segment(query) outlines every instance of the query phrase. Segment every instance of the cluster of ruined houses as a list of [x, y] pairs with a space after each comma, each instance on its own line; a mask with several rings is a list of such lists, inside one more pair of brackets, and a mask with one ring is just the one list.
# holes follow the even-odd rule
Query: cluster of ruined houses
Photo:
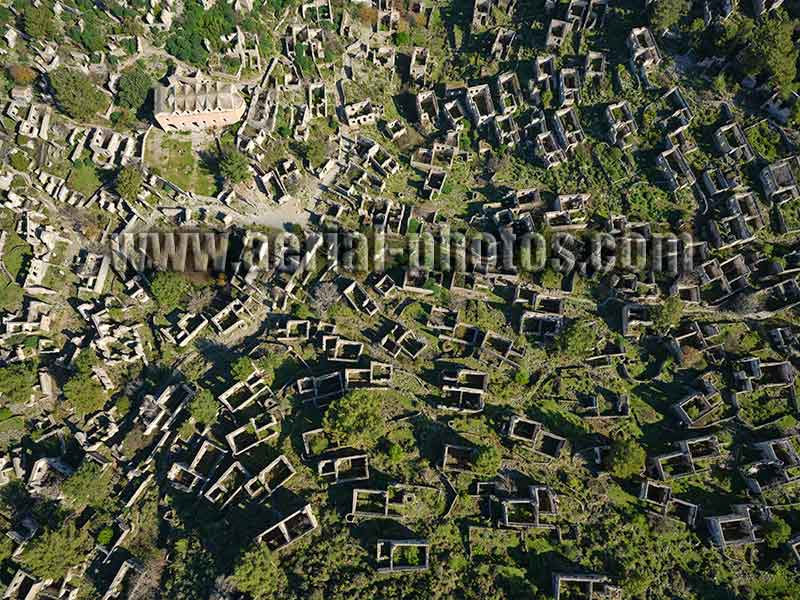
[[[415, 325], [384, 313], [383, 301], [399, 294], [432, 302], [425, 326], [446, 353], [479, 359], [482, 367], [443, 366], [435, 394], [437, 410], [470, 414], [484, 410], [491, 370], [502, 365], [518, 368], [524, 352], [515, 338], [463, 321], [458, 311], [437, 304], [434, 293], [439, 286], [457, 297], [485, 300], [492, 294], [507, 295], [515, 310], [511, 328], [535, 344], [551, 344], [566, 326], [565, 301], [575, 280], [567, 278], [563, 291], [542, 292], [483, 262], [473, 271], [447, 274], [405, 268], [396, 282], [388, 273], [357, 281], [328, 267], [321, 275], [309, 267], [327, 249], [321, 236], [312, 235], [288, 270], [248, 270], [232, 280], [234, 296], [197, 312], [178, 310], [157, 330], [163, 339], [181, 348], [208, 334], [230, 341], [271, 312], [269, 332], [280, 351], [292, 353], [294, 344], [313, 344], [326, 368], [293, 381], [291, 393], [321, 409], [352, 389], [392, 387], [396, 363], [428, 357], [431, 346]], [[398, 235], [407, 233], [413, 220], [424, 230], [438, 231], [437, 215], [380, 197], [401, 163], [386, 147], [408, 133], [405, 121], [383, 119], [384, 108], [369, 98], [350, 103], [342, 93], [338, 107], [318, 68], [326, 65], [324, 22], [334, 22], [329, 1], [314, 0], [299, 7], [306, 24], [288, 26], [281, 40], [283, 53], [263, 67], [253, 36], [238, 29], [226, 40], [221, 55], [239, 59], [237, 79], [246, 71], [265, 72], [258, 84], [240, 85], [198, 75], [177, 75], [155, 91], [155, 119], [165, 131], [206, 130], [244, 122], [236, 137], [240, 147], [258, 162], [265, 156], [281, 110], [288, 109], [291, 138], [307, 142], [312, 119], [338, 116], [344, 128], [317, 177], [341, 200], [321, 219], [336, 222], [350, 206], [362, 223]], [[578, 0], [558, 4], [548, 0], [547, 54], [535, 58], [530, 87], [523, 87], [516, 72], [507, 70], [473, 85], [450, 83], [439, 96], [431, 79], [433, 60], [427, 47], [413, 47], [405, 76], [412, 86], [414, 124], [432, 140], [411, 155], [409, 165], [422, 174], [421, 195], [433, 199], [444, 190], [450, 170], [466, 156], [457, 139], [468, 123], [480, 133], [480, 152], [491, 152], [490, 144], [524, 149], [548, 169], [563, 163], [586, 138], [577, 111], [585, 85], [608, 76], [605, 54], [593, 51], [560, 63], [555, 54], [572, 32], [604, 25], [606, 1]], [[116, 462], [126, 476], [119, 496], [129, 509], [162, 480], [181, 492], [201, 497], [221, 510], [237, 502], [269, 500], [295, 476], [298, 467], [283, 454], [252, 473], [242, 459], [281, 435], [281, 412], [265, 375], [257, 367], [247, 379], [233, 384], [218, 397], [231, 425], [222, 443], [203, 435], [179, 441], [175, 430], [196, 390], [187, 384], [171, 384], [145, 399], [135, 424], [155, 440], [135, 462], [124, 459], [116, 445], [123, 425], [113, 409], [93, 415], [77, 437], [88, 459], [106, 469]], [[665, 263], [689, 252], [697, 266], [673, 282], [670, 291], [686, 302], [717, 306], [746, 292], [763, 294], [769, 311], [785, 310], [800, 303], [800, 255], [786, 255], [784, 266], [744, 250], [768, 221], [754, 191], [739, 179], [736, 171], [757, 157], [742, 126], [728, 107], [711, 141], [723, 165], [696, 174], [687, 157], [698, 147], [687, 131], [696, 113], [676, 86], [658, 101], [656, 122], [665, 142], [655, 164], [670, 191], [692, 190], [708, 210], [701, 241], [669, 244]], [[4, 361], [57, 352], [60, 366], [68, 366], [83, 348], [93, 348], [102, 361], [92, 373], [105, 390], [113, 391], [112, 368], [134, 361], [148, 362], [144, 325], [125, 324], [125, 311], [151, 301], [145, 276], [115, 273], [108, 254], [71, 250], [71, 240], [11, 188], [10, 176], [0, 178], [4, 206], [18, 214], [16, 233], [34, 250], [22, 286], [26, 296], [20, 313], [1, 316], [0, 342], [38, 335], [36, 348], [16, 346]], [[60, 159], [76, 161], [88, 154], [98, 168], [110, 170], [142, 161], [147, 134], [124, 134], [105, 128], [53, 124], [51, 106], [33, 101], [31, 89], [14, 88], [1, 113], [13, 122], [22, 145], [35, 152], [36, 168], [26, 175], [32, 187], [57, 206], [98, 207], [117, 218], [108, 234], [134, 230], [155, 204], [162, 218], [185, 226], [229, 217], [189, 208], [176, 185], [148, 172], [140, 198], [128, 202], [104, 187], [87, 199], [50, 170]], [[796, 408], [793, 358], [800, 345], [792, 330], [779, 326], [766, 331], [772, 348], [787, 359], [768, 362], [752, 356], [728, 366], [718, 327], [689, 320], [666, 335], [666, 346], [680, 364], [689, 348], [701, 352], [708, 364], [730, 367], [732, 385], [725, 389], [716, 378], [702, 378], [670, 409], [677, 424], [691, 431], [719, 424], [748, 395], [767, 390]], [[648, 457], [640, 498], [654, 513], [706, 529], [720, 547], [758, 542], [771, 512], [759, 503], [734, 505], [726, 516], [703, 515], [702, 507], [673, 496], [670, 480], [700, 473], [726, 460], [726, 453], [713, 434], [679, 440], [669, 452]], [[483, 218], [500, 232], [575, 231], [588, 227], [590, 195], [521, 188], [483, 206]], [[491, 501], [499, 526], [515, 529], [552, 527], [559, 515], [557, 494], [547, 486], [514, 486], [500, 478], [477, 482], [475, 494]], [[739, 469], [754, 498], [796, 481], [800, 470], [800, 445], [795, 437], [753, 443]], [[362, 341], [344, 338], [333, 323], [287, 316], [286, 307], [315, 280], [335, 284], [341, 302], [375, 324]], [[370, 481], [369, 454], [357, 449], [332, 447], [319, 428], [303, 432], [303, 461], [329, 485]], [[620, 331], [628, 340], [646, 331], [662, 295], [653, 268], [637, 273], [613, 273], [608, 283], [621, 304]], [[401, 17], [391, 1], [377, 0], [375, 30], [344, 48], [346, 73], [365, 63], [394, 72], [396, 48], [387, 40]], [[800, 228], [795, 212], [800, 196], [800, 159], [793, 157], [763, 167], [758, 177], [783, 233]], [[118, 519], [111, 542], [97, 546], [83, 567], [113, 571], [102, 600], [118, 599], [141, 568], [120, 547], [133, 525]], [[19, 446], [0, 461], [2, 482], [18, 477], [32, 490], [46, 491], [73, 472], [61, 459], [31, 457]], [[63, 349], [52, 347], [54, 284], [68, 269], [85, 300], [76, 307], [87, 328]], [[320, 527], [313, 508], [306, 502], [278, 507], [279, 516], [254, 538], [277, 552]], [[568, 441], [525, 415], [513, 415], [503, 424], [502, 435], [547, 462], [568, 452]], [[428, 569], [431, 547], [426, 539], [380, 539], [375, 540], [376, 566], [382, 573]], [[416, 490], [397, 484], [384, 489], [353, 488], [351, 518], [398, 516]], [[555, 597], [620, 598], [622, 592], [601, 575], [556, 573], [553, 577]], [[285, 203], [302, 173], [296, 160], [287, 157], [267, 172], [254, 165], [256, 184], [274, 203]], [[623, 419], [632, 417], [627, 396], [599, 394], [562, 400], [583, 419]], [[629, 103], [617, 100], [603, 109], [607, 141], [625, 150], [635, 144], [639, 125]], [[40, 581], [19, 570], [5, 594], [8, 599], [66, 598], [76, 591], [70, 582]], [[643, 78], [662, 58], [654, 36], [647, 28], [635, 28], [628, 37], [630, 68]], [[603, 231], [643, 251], [656, 237], [649, 225], [612, 214]], [[585, 364], [592, 369], [625, 368], [625, 341], [602, 340]], [[446, 444], [439, 465], [443, 472], [471, 472], [477, 455], [476, 447]], [[513, 12], [514, 0], [475, 0], [472, 28], [490, 28], [499, 15]], [[506, 62], [514, 51], [516, 31], [503, 26], [494, 28], [490, 56]], [[8, 528], [17, 555], [41, 528], [28, 514]], [[54, 377], [43, 367], [30, 402], [59, 396]], [[152, 28], [169, 29], [175, 6], [168, 0], [145, 18]], [[61, 62], [53, 44], [43, 44], [34, 60], [44, 73]], [[704, 2], [706, 14], [723, 20], [733, 11], [729, 2]], [[106, 295], [112, 277], [120, 277], [128, 303]], [[591, 448], [589, 459], [600, 468], [607, 463], [608, 446]], [[44, 440], [62, 435], [47, 418], [37, 425]], [[303, 73], [295, 60], [301, 46], [316, 70]], [[429, 2], [411, 2], [411, 11], [425, 19], [432, 13]], [[345, 12], [339, 31], [349, 39], [357, 26]], [[305, 101], [281, 106], [282, 97], [298, 92]], [[87, 58], [73, 57], [88, 73], [100, 73]], [[376, 124], [385, 140], [372, 139], [363, 129]], [[755, 0], [758, 14], [781, 4]], [[800, 538], [790, 543], [800, 563]], [[741, 252], [719, 259], [712, 250]], [[170, 464], [164, 474], [156, 468], [166, 456]], [[108, 74], [108, 92], [114, 92], [115, 74]], [[0, 233], [0, 254], [9, 235]], [[97, 449], [111, 447], [113, 460]], [[112, 55], [122, 40], [111, 39]]]

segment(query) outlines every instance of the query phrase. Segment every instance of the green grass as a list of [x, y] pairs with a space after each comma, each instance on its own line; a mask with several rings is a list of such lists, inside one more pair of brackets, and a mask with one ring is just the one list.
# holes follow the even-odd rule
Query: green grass
[[21, 304], [23, 296], [23, 290], [19, 285], [12, 283], [7, 284], [0, 284], [0, 309], [12, 311], [16, 310]]
[[14, 416], [0, 421], [0, 443], [14, 439], [19, 439], [24, 435], [25, 429], [25, 418], [21, 416]]
[[32, 251], [29, 245], [13, 231], [10, 230], [6, 243], [2, 259], [12, 278], [16, 278], [20, 271], [27, 257], [32, 256]]
[[92, 195], [101, 185], [96, 168], [92, 164], [82, 163], [75, 166], [71, 171], [67, 179], [67, 183], [70, 188], [79, 192], [88, 197]]
[[148, 142], [145, 155], [145, 161], [150, 166], [160, 175], [184, 190], [193, 192], [203, 195], [212, 196], [217, 193], [217, 186], [214, 174], [193, 148], [191, 141], [178, 139], [165, 136], [153, 136]]

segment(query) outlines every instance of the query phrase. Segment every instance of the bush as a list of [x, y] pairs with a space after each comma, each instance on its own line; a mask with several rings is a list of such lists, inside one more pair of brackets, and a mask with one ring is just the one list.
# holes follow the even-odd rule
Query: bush
[[81, 73], [62, 66], [50, 73], [50, 82], [55, 94], [56, 100], [64, 112], [74, 119], [81, 121], [88, 121], [106, 107], [106, 98], [88, 77]]
[[404, 459], [406, 453], [401, 445], [396, 443], [392, 443], [389, 447], [387, 452], [390, 462], [396, 464], [400, 462]]
[[167, 311], [173, 310], [179, 306], [189, 290], [189, 285], [185, 278], [181, 275], [172, 271], [159, 271], [153, 278], [150, 288], [154, 298], [161, 308]]
[[410, 34], [404, 31], [399, 31], [394, 33], [394, 41], [397, 46], [405, 46], [409, 45], [411, 41]]
[[204, 548], [199, 540], [193, 537], [186, 539], [180, 539], [175, 542], [174, 550], [171, 554], [171, 559], [163, 585], [164, 597], [173, 600], [203, 600], [209, 597], [213, 588], [215, 576], [215, 566], [213, 556]]
[[83, 28], [76, 26], [70, 29], [68, 32], [69, 37], [79, 44], [83, 45], [86, 50], [90, 53], [100, 52], [104, 49], [106, 34], [102, 24], [95, 15], [84, 13]]
[[501, 454], [497, 447], [487, 445], [480, 448], [477, 453], [473, 465], [475, 472], [486, 475], [494, 475], [499, 471], [501, 464]]
[[559, 345], [561, 349], [569, 358], [576, 359], [582, 359], [590, 356], [596, 345], [598, 340], [598, 334], [596, 324], [592, 321], [581, 319], [572, 322], [562, 333], [559, 339]]
[[372, 447], [383, 433], [384, 429], [384, 423], [381, 412], [381, 400], [379, 392], [367, 390], [356, 390], [332, 402], [327, 409], [323, 421], [323, 427], [327, 435], [336, 443], [340, 445], [351, 445], [359, 447]]
[[646, 455], [644, 449], [635, 441], [631, 439], [619, 439], [613, 442], [610, 455], [610, 472], [616, 477], [624, 479], [640, 474], [644, 468]]
[[791, 528], [786, 521], [779, 517], [775, 516], [771, 520], [764, 525], [763, 532], [764, 539], [769, 548], [776, 549], [780, 547], [788, 541], [791, 535]]
[[236, 566], [231, 580], [238, 590], [247, 594], [255, 600], [266, 600], [273, 597], [281, 586], [284, 576], [266, 544], [258, 544], [252, 548], [241, 557]]
[[208, 11], [204, 10], [202, 4], [196, 0], [188, 0], [184, 5], [182, 19], [173, 26], [172, 33], [166, 44], [166, 50], [171, 54], [198, 67], [205, 67], [209, 57], [209, 53], [204, 44], [204, 40], [208, 40], [213, 49], [217, 49], [221, 43], [220, 39], [234, 31], [237, 20], [235, 13], [231, 5], [226, 2], [217, 3]]
[[28, 86], [37, 78], [38, 74], [35, 70], [25, 65], [17, 64], [8, 67], [7, 71], [9, 75], [14, 81], [15, 85]]
[[682, 315], [684, 304], [682, 300], [676, 296], [671, 296], [663, 303], [654, 309], [652, 319], [654, 329], [659, 333], [664, 335], [671, 329], [677, 326], [680, 321]]
[[56, 36], [58, 29], [54, 16], [50, 9], [43, 3], [36, 7], [31, 3], [24, 7], [22, 14], [23, 26], [24, 32], [35, 38], [46, 41]]
[[216, 422], [218, 410], [218, 404], [211, 393], [206, 389], [202, 389], [194, 396], [189, 405], [189, 410], [191, 415], [196, 421], [205, 425], [212, 425]]
[[99, 509], [107, 507], [113, 490], [113, 469], [104, 470], [96, 463], [85, 459], [80, 467], [62, 484], [62, 492], [68, 504], [77, 508], [88, 506]]
[[662, 33], [670, 29], [674, 26], [684, 17], [688, 14], [690, 7], [688, 0], [655, 0], [652, 4], [651, 24], [656, 33]]
[[138, 64], [123, 71], [117, 83], [117, 92], [116, 103], [121, 106], [128, 108], [134, 111], [139, 111], [145, 103], [153, 85], [153, 80], [145, 68]]
[[41, 579], [62, 580], [70, 568], [83, 562], [91, 549], [93, 544], [91, 539], [85, 531], [79, 531], [73, 522], [68, 522], [66, 526], [59, 530], [47, 531], [27, 544], [20, 558], [20, 563], [31, 573]]
[[115, 186], [117, 191], [121, 197], [130, 202], [134, 201], [137, 197], [142, 188], [143, 180], [142, 174], [137, 167], [130, 165], [122, 168], [119, 173], [116, 179]]
[[752, 74], [764, 73], [775, 79], [779, 87], [785, 91], [791, 86], [797, 75], [797, 62], [800, 51], [793, 41], [795, 22], [778, 17], [763, 18], [756, 26], [752, 34], [751, 40], [744, 53], [744, 65], [747, 71]]
[[0, 369], [0, 392], [8, 403], [21, 403], [29, 401], [33, 386], [37, 383], [38, 375], [37, 364], [31, 361], [13, 363]]
[[231, 373], [236, 380], [242, 382], [247, 380], [252, 375], [255, 370], [255, 367], [251, 359], [247, 357], [241, 357], [235, 361], [231, 367]]
[[228, 148], [223, 152], [220, 164], [220, 172], [226, 180], [233, 184], [239, 183], [246, 180], [250, 175], [250, 162], [246, 155], [234, 148]]
[[15, 170], [25, 172], [30, 164], [30, 158], [26, 152], [22, 151], [17, 151], [10, 155], [9, 161], [11, 165]]
[[106, 546], [111, 542], [114, 536], [113, 528], [106, 527], [101, 530], [98, 534], [96, 540], [99, 545]]
[[65, 397], [78, 416], [83, 417], [98, 411], [102, 409], [108, 399], [107, 393], [101, 385], [91, 374], [85, 373], [79, 373], [68, 380], [64, 385], [62, 390]]

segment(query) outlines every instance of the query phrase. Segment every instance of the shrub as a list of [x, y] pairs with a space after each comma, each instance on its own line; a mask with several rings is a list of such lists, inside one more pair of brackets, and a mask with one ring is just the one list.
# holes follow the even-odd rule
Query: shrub
[[54, 37], [58, 33], [58, 28], [52, 12], [44, 3], [37, 7], [31, 3], [27, 5], [22, 13], [23, 26], [24, 32], [35, 38], [42, 40], [48, 40]]
[[257, 544], [242, 556], [236, 565], [231, 580], [238, 590], [247, 594], [255, 600], [266, 600], [273, 597], [281, 586], [284, 576], [266, 544]]
[[661, 334], [665, 334], [671, 329], [678, 325], [682, 315], [684, 305], [682, 300], [676, 296], [671, 296], [663, 303], [655, 308], [652, 316], [653, 326], [656, 331]]
[[500, 468], [502, 459], [500, 451], [494, 446], [485, 445], [481, 447], [477, 453], [473, 464], [474, 470], [478, 473], [488, 475], [495, 475]]
[[143, 182], [143, 178], [141, 173], [137, 167], [130, 165], [122, 168], [119, 173], [116, 179], [115, 186], [117, 191], [121, 197], [130, 202], [136, 199], [142, 187]]
[[247, 380], [252, 375], [255, 370], [255, 367], [251, 359], [247, 357], [241, 357], [235, 361], [231, 367], [231, 373], [236, 380], [241, 382]]
[[598, 335], [596, 324], [592, 321], [581, 319], [574, 321], [564, 330], [559, 339], [559, 345], [562, 351], [569, 357], [573, 359], [580, 359], [588, 357], [594, 349], [597, 343]]
[[207, 425], [212, 425], [216, 422], [218, 410], [218, 404], [209, 390], [205, 389], [201, 389], [194, 397], [189, 404], [189, 409], [191, 416], [198, 422]]
[[387, 452], [389, 459], [392, 463], [400, 463], [405, 456], [405, 452], [402, 446], [396, 443], [392, 443], [389, 447]]
[[20, 403], [28, 401], [33, 387], [37, 381], [38, 375], [36, 362], [28, 361], [9, 364], [9, 365], [0, 369], [0, 393], [11, 403]]
[[220, 171], [223, 177], [228, 181], [233, 184], [239, 183], [246, 180], [250, 175], [250, 162], [246, 155], [234, 148], [228, 148], [223, 152], [220, 164]]
[[28, 167], [30, 163], [30, 158], [27, 153], [21, 151], [17, 151], [10, 155], [9, 161], [11, 165], [15, 170], [24, 172], [27, 171]]
[[644, 469], [646, 455], [644, 449], [635, 441], [631, 439], [619, 439], [613, 442], [610, 455], [610, 472], [616, 477], [624, 479], [637, 475]]
[[379, 392], [367, 390], [356, 390], [332, 402], [327, 409], [323, 421], [323, 429], [333, 441], [341, 445], [352, 445], [362, 447], [372, 447], [383, 432], [384, 424], [381, 412], [381, 400]]
[[88, 554], [92, 546], [92, 540], [85, 531], [78, 530], [73, 522], [68, 522], [62, 529], [46, 531], [32, 541], [28, 543], [20, 557], [20, 563], [31, 573], [41, 579], [62, 580], [70, 568], [83, 562]]
[[9, 76], [13, 79], [15, 84], [23, 86], [30, 85], [35, 80], [38, 75], [36, 71], [26, 65], [16, 64], [8, 67], [7, 69]]
[[85, 373], [79, 373], [68, 380], [63, 387], [63, 392], [65, 397], [78, 416], [83, 417], [98, 411], [102, 409], [108, 399], [107, 393], [101, 385], [91, 374]]
[[62, 66], [50, 73], [49, 78], [59, 106], [71, 117], [80, 121], [89, 121], [97, 113], [103, 110], [106, 105], [106, 99], [104, 95], [87, 76], [79, 72]]
[[175, 24], [165, 46], [167, 51], [178, 58], [199, 67], [205, 67], [210, 53], [203, 42], [207, 39], [213, 49], [217, 49], [221, 43], [221, 37], [228, 35], [234, 31], [237, 20], [235, 13], [231, 5], [226, 2], [217, 3], [209, 10], [204, 10], [203, 6], [198, 0], [188, 0], [184, 5], [183, 13], [180, 22]]
[[793, 41], [795, 22], [777, 17], [761, 19], [754, 29], [750, 43], [745, 50], [744, 57], [744, 66], [752, 74], [765, 73], [774, 78], [779, 86], [785, 90], [791, 86], [797, 75], [797, 62], [800, 51]]
[[106, 527], [101, 530], [98, 534], [96, 539], [98, 544], [106, 546], [111, 542], [114, 536], [113, 529]]
[[108, 505], [113, 488], [113, 469], [102, 470], [97, 463], [85, 459], [80, 467], [62, 484], [62, 492], [68, 504], [74, 507], [90, 506], [96, 508], [102, 508]]
[[780, 547], [788, 541], [791, 535], [791, 528], [788, 523], [780, 517], [774, 516], [771, 520], [764, 525], [763, 532], [764, 539], [769, 548], [776, 549]]
[[146, 101], [150, 91], [153, 86], [153, 80], [145, 68], [138, 64], [123, 71], [117, 83], [117, 94], [116, 101], [118, 105], [137, 111], [140, 110]]
[[688, 0], [656, 0], [652, 4], [651, 24], [656, 33], [661, 33], [670, 29], [676, 25], [680, 20], [688, 14], [690, 7]]
[[198, 539], [191, 537], [177, 540], [174, 545], [174, 550], [171, 554], [171, 559], [163, 585], [164, 597], [173, 600], [198, 600], [208, 598], [211, 594], [214, 585], [215, 573], [214, 557], [206, 550]]
[[410, 44], [411, 39], [409, 33], [405, 31], [399, 31], [394, 34], [394, 41], [397, 46], [406, 46]]
[[150, 289], [156, 301], [164, 310], [169, 311], [178, 307], [186, 295], [189, 290], [189, 284], [183, 276], [177, 273], [170, 271], [159, 271], [154, 277], [151, 283]]

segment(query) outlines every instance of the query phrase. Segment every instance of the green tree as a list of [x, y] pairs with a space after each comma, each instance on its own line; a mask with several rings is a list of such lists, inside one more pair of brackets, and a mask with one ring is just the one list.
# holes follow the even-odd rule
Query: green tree
[[246, 155], [234, 148], [228, 148], [223, 151], [220, 163], [220, 171], [224, 178], [231, 183], [235, 184], [246, 180], [250, 174], [250, 162]]
[[150, 287], [153, 296], [160, 307], [166, 311], [170, 311], [178, 307], [189, 291], [189, 284], [185, 278], [178, 273], [171, 271], [159, 271], [153, 278]]
[[198, 539], [191, 537], [176, 541], [169, 566], [163, 584], [164, 595], [171, 600], [207, 600], [213, 588], [215, 576], [215, 566], [213, 557], [202, 545]]
[[275, 379], [277, 369], [281, 367], [288, 358], [285, 354], [271, 352], [260, 358], [254, 362], [261, 373], [263, 379], [267, 385], [272, 385]]
[[476, 454], [473, 466], [475, 472], [486, 475], [494, 475], [499, 471], [501, 464], [502, 456], [499, 449], [495, 446], [491, 445], [486, 445], [479, 448]]
[[652, 315], [653, 327], [657, 332], [663, 335], [673, 328], [677, 326], [680, 321], [683, 312], [684, 304], [682, 300], [677, 296], [671, 296], [664, 302], [655, 308]]
[[231, 365], [231, 372], [234, 378], [238, 381], [246, 381], [252, 374], [256, 370], [252, 360], [248, 357], [240, 357]]
[[621, 438], [613, 441], [610, 454], [610, 472], [616, 477], [624, 479], [640, 474], [644, 468], [646, 456], [644, 449], [634, 440], [626, 438]]
[[216, 421], [219, 406], [210, 391], [206, 389], [201, 389], [191, 400], [189, 406], [189, 410], [192, 417], [198, 422], [207, 425], [213, 425]]
[[0, 368], [0, 393], [8, 403], [21, 403], [29, 401], [32, 390], [38, 379], [38, 364], [32, 361], [25, 361], [11, 364], [5, 367]]
[[62, 66], [58, 68], [49, 74], [50, 82], [59, 106], [71, 117], [80, 121], [90, 121], [95, 115], [106, 107], [107, 103], [105, 95], [101, 92], [87, 76], [79, 72]]
[[77, 529], [74, 523], [70, 521], [63, 528], [56, 530], [48, 530], [30, 542], [26, 546], [20, 557], [20, 563], [31, 573], [41, 579], [62, 580], [70, 568], [83, 562], [94, 544], [87, 532]]
[[527, 385], [530, 380], [530, 372], [527, 368], [523, 367], [516, 372], [514, 376], [514, 380], [517, 384], [522, 385]]
[[788, 541], [791, 535], [791, 528], [787, 522], [780, 517], [774, 516], [770, 521], [766, 523], [763, 529], [763, 537], [769, 548], [776, 549], [780, 547]]
[[371, 447], [384, 432], [384, 422], [381, 412], [381, 398], [379, 392], [368, 390], [355, 390], [338, 399], [334, 400], [329, 406], [323, 419], [323, 428], [330, 438], [336, 443], [342, 445], [351, 445], [361, 447]]
[[795, 22], [778, 16], [763, 19], [757, 24], [752, 34], [750, 43], [744, 52], [744, 67], [751, 74], [764, 73], [772, 77], [780, 88], [787, 92], [797, 76], [797, 63], [800, 50], [794, 43], [793, 39]]
[[650, 21], [653, 28], [657, 33], [662, 33], [670, 29], [689, 13], [690, 5], [687, 0], [655, 0], [652, 4], [652, 9]]
[[80, 467], [63, 483], [62, 489], [66, 502], [73, 507], [80, 508], [88, 506], [98, 509], [110, 508], [108, 504], [112, 503], [111, 495], [113, 490], [114, 472], [111, 468], [102, 469], [95, 461], [84, 460]]
[[137, 197], [142, 188], [143, 180], [142, 174], [138, 168], [132, 165], [129, 165], [122, 168], [116, 178], [115, 185], [117, 191], [121, 197], [130, 202], [134, 201]]
[[213, 50], [221, 46], [221, 38], [233, 32], [238, 19], [231, 5], [227, 2], [217, 3], [210, 9], [206, 11], [198, 0], [187, 0], [184, 5], [181, 21], [175, 25], [165, 47], [168, 52], [180, 59], [189, 62], [198, 67], [205, 67], [208, 60], [209, 53], [206, 47], [206, 40]]
[[255, 600], [267, 600], [274, 597], [282, 585], [285, 576], [279, 568], [278, 564], [266, 544], [258, 544], [250, 549], [240, 558], [235, 567], [231, 580], [238, 590], [247, 594]]
[[68, 31], [69, 37], [79, 44], [83, 45], [89, 53], [100, 52], [105, 46], [106, 35], [101, 21], [96, 17], [90, 13], [84, 13], [83, 27], [75, 26]]
[[97, 366], [99, 362], [96, 352], [92, 348], [87, 348], [80, 351], [73, 361], [72, 365], [78, 373], [89, 374], [95, 366]]
[[23, 19], [23, 30], [29, 35], [40, 40], [46, 41], [55, 37], [58, 32], [58, 28], [52, 12], [43, 2], [38, 7], [31, 3], [26, 5], [22, 13]]
[[116, 103], [121, 106], [135, 111], [139, 111], [145, 103], [154, 83], [152, 78], [144, 67], [138, 63], [122, 72], [117, 83], [117, 90]]

